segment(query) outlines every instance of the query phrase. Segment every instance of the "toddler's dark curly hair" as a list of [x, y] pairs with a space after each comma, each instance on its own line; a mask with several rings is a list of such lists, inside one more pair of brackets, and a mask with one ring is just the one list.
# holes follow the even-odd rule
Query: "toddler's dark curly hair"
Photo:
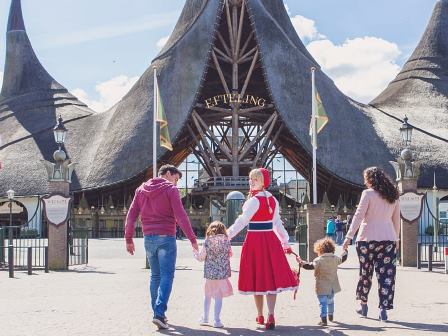
[[322, 255], [325, 253], [334, 253], [335, 251], [335, 244], [333, 240], [327, 237], [319, 240], [314, 243], [314, 252], [318, 254], [318, 256]]

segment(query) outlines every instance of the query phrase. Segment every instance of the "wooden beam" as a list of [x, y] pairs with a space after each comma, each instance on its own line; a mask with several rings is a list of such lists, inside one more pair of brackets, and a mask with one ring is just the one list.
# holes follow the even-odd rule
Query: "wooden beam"
[[258, 140], [262, 135], [268, 126], [270, 126], [271, 122], [275, 123], [277, 119], [277, 115], [275, 112], [267, 121], [263, 126], [260, 131], [250, 143], [246, 148], [244, 148], [239, 157], [239, 160], [242, 160], [246, 154], [253, 145], [258, 142]]
[[254, 169], [261, 155], [264, 148], [268, 149], [267, 148], [267, 145], [270, 137], [275, 125], [275, 122], [272, 122], [264, 138], [262, 145], [261, 145], [253, 162], [254, 166]]
[[[202, 146], [200, 140], [199, 142], [198, 140], [197, 145], [199, 149], [203, 154], [202, 156], [208, 167], [209, 167], [210, 171], [215, 178], [217, 176], [216, 172], [212, 169], [211, 170], [212, 165], [208, 157], [207, 153]], [[197, 139], [197, 137], [194, 133], [190, 125], [188, 124], [187, 123], [187, 127], [194, 139]]]
[[[231, 155], [227, 150], [228, 149], [224, 148], [214, 134], [212, 130], [211, 132], [208, 132], [212, 139], [223, 153], [227, 156], [229, 160], [232, 160], [232, 156]], [[208, 127], [206, 124], [198, 114], [196, 111], [193, 111], [192, 114], [193, 118], [194, 118], [201, 124], [204, 129], [207, 129]]]
[[244, 16], [245, 12], [245, 1], [242, 1], [240, 16], [240, 18], [238, 30], [236, 42], [236, 52], [237, 50], [235, 57], [238, 58], [242, 32]]
[[235, 47], [233, 38], [232, 23], [230, 15], [229, 2], [230, 1], [226, 0], [225, 4], [226, 10], [227, 25], [228, 27], [229, 38], [231, 46], [232, 56], [234, 53]]
[[212, 51], [212, 56], [216, 69], [221, 80], [221, 81], [226, 93], [229, 94], [230, 94], [229, 88], [228, 87], [224, 76], [222, 70], [216, 57], [216, 55], [214, 51]]
[[245, 93], [250, 80], [256, 63], [258, 59], [258, 53], [259, 53], [258, 49], [257, 49], [252, 62], [248, 73], [246, 78], [245, 82], [241, 91], [241, 96], [244, 96]]
[[267, 150], [263, 155], [261, 161], [262, 166], [263, 164], [263, 162], [267, 161], [269, 153], [272, 149], [272, 148], [277, 140], [279, 136], [282, 131], [283, 127], [284, 127], [283, 124], [281, 124], [273, 138]]
[[254, 35], [254, 31], [252, 30], [250, 34], [248, 36], [245, 43], [241, 49], [238, 56], [239, 60], [241, 58], [241, 54], [243, 54], [246, 50], [251, 40]]
[[193, 115], [193, 121], [196, 126], [196, 127], [200, 134], [202, 142], [204, 146], [208, 151], [212, 161], [215, 167], [217, 175], [220, 176], [221, 176], [220, 170], [219, 167], [219, 162], [213, 153], [213, 152], [206, 138], [202, 128], [201, 127], [196, 118], [195, 119]]
[[217, 52], [223, 59], [229, 63], [232, 63], [233, 62], [231, 58], [229, 57], [222, 51], [218, 48], [217, 47], [213, 47], [213, 50]]
[[253, 48], [241, 57], [238, 59], [238, 63], [241, 63], [241, 60], [248, 57], [253, 53], [254, 53], [258, 50], [258, 46], [256, 46]]
[[229, 55], [229, 58], [232, 54], [231, 51], [225, 41], [223, 37], [219, 31], [217, 33], [218, 38], [220, 41], [227, 54], [228, 57]]

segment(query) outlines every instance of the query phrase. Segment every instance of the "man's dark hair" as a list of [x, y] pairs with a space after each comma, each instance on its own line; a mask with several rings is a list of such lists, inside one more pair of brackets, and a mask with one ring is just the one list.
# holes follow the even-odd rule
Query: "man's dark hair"
[[159, 176], [164, 175], [168, 172], [170, 172], [172, 175], [177, 174], [179, 175], [179, 178], [182, 178], [182, 172], [176, 167], [172, 165], [167, 164], [160, 167], [158, 173]]

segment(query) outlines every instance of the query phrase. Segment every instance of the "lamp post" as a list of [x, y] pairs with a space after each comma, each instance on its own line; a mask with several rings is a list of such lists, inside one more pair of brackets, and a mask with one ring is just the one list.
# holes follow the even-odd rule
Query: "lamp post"
[[68, 244], [68, 234], [69, 230], [68, 223], [68, 217], [71, 210], [71, 200], [69, 188], [71, 181], [71, 177], [74, 170], [75, 163], [68, 159], [66, 152], [62, 149], [65, 143], [68, 131], [64, 125], [63, 118], [59, 116], [53, 130], [53, 136], [58, 148], [53, 154], [54, 162], [42, 160], [47, 172], [48, 178], [49, 196], [45, 196], [43, 199], [45, 206], [45, 214], [49, 224], [48, 229], [48, 266], [50, 270], [66, 270], [68, 266], [68, 262], [69, 252], [67, 248]]
[[393, 166], [395, 170], [398, 181], [404, 178], [404, 179], [417, 178], [420, 173], [420, 169], [421, 161], [414, 161], [414, 156], [410, 147], [412, 139], [412, 134], [413, 128], [408, 122], [408, 118], [405, 116], [403, 120], [403, 124], [400, 128], [400, 132], [401, 138], [405, 145], [405, 146], [396, 162], [392, 161], [389, 161]]
[[402, 126], [400, 127], [400, 131], [401, 137], [405, 144], [405, 148], [409, 148], [412, 140], [412, 135], [413, 127], [408, 123], [408, 119], [406, 115], [405, 115]]
[[[413, 128], [408, 122], [407, 116], [405, 116], [402, 124], [399, 129], [401, 139], [404, 143], [404, 147], [396, 161], [389, 161], [394, 168], [398, 184], [398, 189], [402, 195], [407, 194], [406, 198], [401, 201], [405, 203], [408, 202], [412, 207], [416, 207], [420, 206], [420, 210], [417, 208], [412, 211], [421, 212], [422, 203], [417, 201], [422, 199], [423, 195], [417, 193], [417, 182], [420, 172], [421, 161], [415, 160], [411, 147]], [[419, 218], [406, 219], [409, 213], [406, 207], [401, 207], [401, 214], [402, 220], [399, 253], [400, 251], [400, 265], [411, 267], [417, 266], [418, 227]], [[408, 199], [412, 199], [414, 203], [409, 203]]]
[[11, 190], [11, 189], [7, 191], [7, 195], [9, 202], [10, 213], [9, 224], [10, 227], [9, 232], [9, 245], [11, 245], [13, 244], [12, 225], [12, 203], [14, 199], [15, 194], [14, 190]]
[[55, 141], [58, 145], [60, 151], [62, 146], [65, 142], [67, 131], [63, 123], [63, 120], [61, 116], [59, 116], [58, 119], [58, 121], [56, 125], [53, 129], [53, 130]]

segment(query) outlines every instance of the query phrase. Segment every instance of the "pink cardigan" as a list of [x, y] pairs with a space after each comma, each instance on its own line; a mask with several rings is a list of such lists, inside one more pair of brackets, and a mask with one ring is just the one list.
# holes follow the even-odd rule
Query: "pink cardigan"
[[371, 188], [363, 191], [358, 207], [354, 216], [350, 227], [346, 235], [348, 238], [352, 239], [359, 227], [357, 241], [398, 241], [400, 230], [400, 208], [398, 200], [393, 203], [390, 203], [381, 197], [379, 193]]

